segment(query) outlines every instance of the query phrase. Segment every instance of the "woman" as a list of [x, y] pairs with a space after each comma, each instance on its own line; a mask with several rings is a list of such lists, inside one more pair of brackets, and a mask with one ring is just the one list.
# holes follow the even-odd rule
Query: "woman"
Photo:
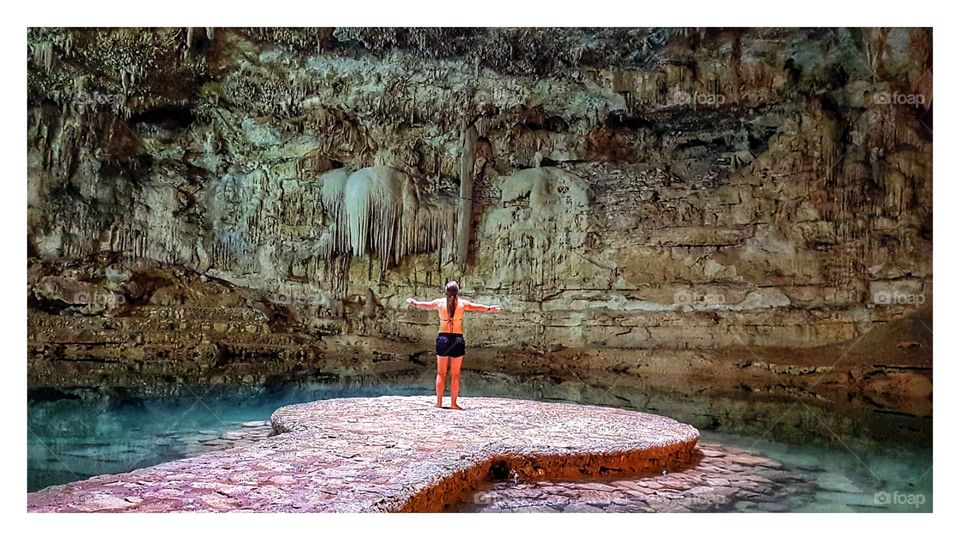
[[440, 327], [436, 343], [437, 365], [436, 391], [438, 408], [442, 406], [442, 399], [448, 367], [451, 375], [451, 409], [462, 409], [457, 403], [460, 370], [465, 350], [462, 323], [464, 311], [500, 312], [501, 308], [496, 305], [489, 306], [458, 298], [459, 286], [454, 280], [445, 286], [445, 297], [427, 302], [420, 302], [408, 297], [406, 303], [418, 309], [437, 309], [440, 319]]

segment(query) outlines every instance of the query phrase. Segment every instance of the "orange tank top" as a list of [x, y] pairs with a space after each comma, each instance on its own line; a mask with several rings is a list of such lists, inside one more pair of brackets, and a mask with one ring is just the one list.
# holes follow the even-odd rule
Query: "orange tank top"
[[445, 300], [438, 308], [440, 320], [440, 333], [463, 333], [462, 322], [464, 312], [464, 308], [466, 304], [464, 300], [458, 298], [453, 318], [449, 316], [448, 308]]

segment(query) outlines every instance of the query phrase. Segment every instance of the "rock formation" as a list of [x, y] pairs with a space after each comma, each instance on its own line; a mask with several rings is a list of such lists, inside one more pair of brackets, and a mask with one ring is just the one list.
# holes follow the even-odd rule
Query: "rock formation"
[[[466, 323], [476, 366], [506, 365], [510, 356], [575, 351], [574, 372], [595, 353], [638, 373], [652, 356], [667, 361], [692, 354], [721, 374], [747, 364], [809, 367], [805, 354], [850, 344], [932, 302], [932, 40], [930, 29], [541, 29], [483, 28], [81, 29], [34, 28], [28, 33], [28, 280], [31, 386], [131, 385], [330, 373], [323, 362], [371, 364], [382, 354], [411, 358], [429, 349], [433, 315], [406, 311], [402, 300], [410, 296], [439, 296], [446, 279], [458, 279], [468, 297], [505, 306], [502, 314]], [[875, 347], [880, 356], [859, 359], [850, 376], [886, 395], [855, 390], [873, 405], [917, 411], [897, 396], [929, 403], [931, 340], [914, 335], [904, 347]], [[815, 361], [813, 368], [844, 372], [850, 362], [841, 354]], [[884, 355], [902, 350], [912, 356], [898, 363]]]

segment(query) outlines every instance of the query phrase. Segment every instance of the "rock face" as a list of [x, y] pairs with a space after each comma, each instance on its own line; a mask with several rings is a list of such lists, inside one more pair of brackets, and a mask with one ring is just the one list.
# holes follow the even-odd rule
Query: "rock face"
[[28, 510], [42, 512], [138, 511], [143, 512], [172, 511], [437, 511], [452, 505], [483, 482], [511, 477], [544, 478], [610, 477], [657, 473], [668, 467], [672, 471], [689, 463], [700, 434], [694, 427], [660, 416], [602, 407], [489, 398], [468, 398], [462, 411], [435, 408], [431, 396], [334, 399], [284, 407], [276, 411], [271, 419], [275, 436], [262, 441], [118, 475], [105, 475], [28, 494]]
[[[116, 384], [132, 368], [84, 365], [81, 359], [179, 359], [162, 369], [175, 381], [248, 355], [278, 359], [277, 374], [326, 354], [359, 354], [368, 361], [412, 343], [427, 351], [435, 326], [430, 314], [405, 310], [405, 297], [437, 297], [447, 279], [457, 279], [472, 299], [503, 304], [503, 313], [468, 321], [469, 344], [505, 350], [602, 349], [621, 358], [649, 351], [690, 351], [750, 363], [768, 347], [804, 349], [856, 342], [866, 333], [932, 302], [932, 46], [930, 29], [32, 29], [29, 34], [28, 233], [32, 385]], [[920, 345], [913, 363], [930, 367], [930, 349]], [[884, 379], [873, 386], [886, 392], [899, 384]]]

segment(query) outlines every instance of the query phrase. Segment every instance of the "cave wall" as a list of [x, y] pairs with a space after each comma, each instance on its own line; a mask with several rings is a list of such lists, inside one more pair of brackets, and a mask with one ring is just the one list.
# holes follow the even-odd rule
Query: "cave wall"
[[[928, 29], [256, 29], [32, 29], [28, 37], [28, 292], [32, 319], [58, 315], [60, 327], [162, 307], [217, 304], [191, 288], [198, 277], [261, 295], [242, 305], [271, 317], [272, 330], [314, 336], [355, 335], [427, 343], [436, 329], [432, 314], [407, 310], [405, 297], [436, 298], [446, 280], [457, 279], [470, 299], [504, 305], [504, 312], [467, 321], [470, 344], [497, 347], [713, 348], [751, 346], [812, 347], [846, 341], [932, 301], [932, 32]], [[152, 265], [190, 272], [190, 280], [138, 283]]]

